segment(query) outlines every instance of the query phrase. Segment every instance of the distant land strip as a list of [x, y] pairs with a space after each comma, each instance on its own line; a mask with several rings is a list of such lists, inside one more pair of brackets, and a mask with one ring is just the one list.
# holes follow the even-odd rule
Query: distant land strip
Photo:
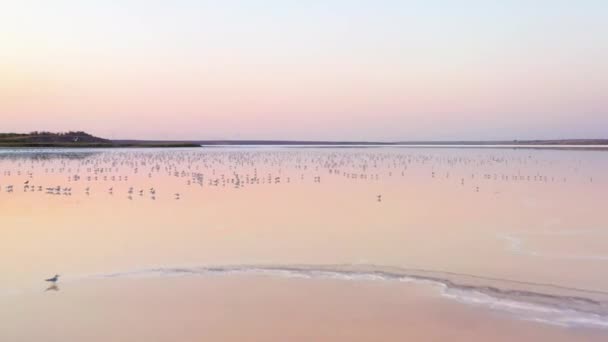
[[97, 137], [82, 131], [71, 131], [63, 133], [41, 132], [33, 132], [24, 134], [20, 133], [0, 133], [0, 147], [20, 147], [41, 148], [45, 147], [62, 148], [112, 148], [139, 147], [143, 148], [164, 147], [200, 147], [200, 144], [185, 141], [175, 142], [166, 142], [160, 141], [156, 142], [146, 141], [137, 141], [121, 142]]
[[294, 140], [113, 140], [97, 137], [82, 131], [74, 131], [62, 133], [41, 132], [21, 133], [0, 133], [0, 147], [25, 147], [36, 148], [40, 147], [71, 148], [160, 148], [203, 147], [238, 146], [363, 146], [408, 146], [431, 147], [483, 147], [526, 148], [566, 148], [571, 147], [586, 148], [608, 148], [608, 139], [566, 139], [544, 140], [507, 140], [485, 141], [403, 141], [385, 142], [363, 141], [316, 141]]

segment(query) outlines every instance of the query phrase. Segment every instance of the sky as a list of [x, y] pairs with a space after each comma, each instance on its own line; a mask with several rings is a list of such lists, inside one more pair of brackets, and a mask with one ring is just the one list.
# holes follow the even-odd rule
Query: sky
[[466, 140], [579, 138], [608, 138], [608, 1], [602, 0], [459, 0], [364, 0], [239, 0], [208, 1], [182, 0], [39, 0], [0, 0], [0, 132], [46, 130], [54, 131], [83, 130], [106, 138], [163, 139], [293, 139], [316, 140]]

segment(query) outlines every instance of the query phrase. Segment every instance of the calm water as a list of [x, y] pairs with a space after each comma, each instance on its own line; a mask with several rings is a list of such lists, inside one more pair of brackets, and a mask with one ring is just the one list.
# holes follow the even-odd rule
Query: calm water
[[423, 282], [436, 287], [441, 296], [489, 310], [507, 311], [516, 317], [565, 326], [608, 327], [608, 218], [606, 211], [608, 187], [608, 152], [588, 151], [482, 149], [344, 148], [213, 148], [172, 150], [0, 150], [0, 298], [40, 290], [41, 280], [58, 272], [71, 282], [97, 277], [196, 275], [232, 273], [266, 273], [283, 276]]

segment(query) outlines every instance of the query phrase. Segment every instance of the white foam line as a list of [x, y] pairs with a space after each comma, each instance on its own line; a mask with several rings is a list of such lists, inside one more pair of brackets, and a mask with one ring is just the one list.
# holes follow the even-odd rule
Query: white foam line
[[499, 311], [510, 313], [516, 318], [531, 321], [565, 327], [584, 327], [591, 328], [608, 329], [608, 317], [597, 314], [565, 309], [560, 309], [517, 301], [495, 298], [485, 294], [473, 291], [464, 292], [448, 288], [441, 293], [445, 297], [466, 304], [475, 306], [486, 307]]
[[580, 327], [608, 329], [608, 316], [584, 311], [497, 297], [471, 289], [460, 289], [450, 280], [442, 281], [433, 277], [426, 278], [422, 276], [409, 276], [405, 274], [393, 274], [386, 272], [320, 269], [291, 267], [263, 266], [231, 266], [227, 267], [171, 268], [162, 268], [110, 274], [102, 277], [130, 277], [192, 275], [198, 276], [215, 275], [228, 275], [249, 274], [311, 279], [334, 279], [348, 281], [395, 281], [428, 285], [432, 286], [438, 289], [441, 296], [464, 304], [488, 308], [494, 310], [508, 313], [517, 318], [542, 323], [566, 327], [582, 326]]
[[[255, 275], [308, 279], [333, 279], [345, 281], [389, 281], [420, 284], [435, 287], [442, 297], [468, 305], [476, 306], [507, 313], [516, 318], [564, 327], [582, 327], [600, 329], [608, 329], [608, 313], [606, 309], [607, 302], [602, 302], [582, 296], [558, 296], [548, 293], [527, 291], [489, 286], [480, 286], [479, 281], [485, 280], [489, 282], [497, 281], [490, 278], [482, 278], [470, 275], [460, 275], [471, 277], [478, 280], [471, 285], [452, 280], [449, 273], [444, 273], [420, 270], [408, 275], [407, 270], [385, 271], [374, 265], [375, 269], [360, 270], [347, 266], [252, 266], [242, 265], [238, 266], [177, 267], [173, 268], [161, 267], [122, 272], [65, 278], [70, 283], [80, 280], [93, 279], [130, 277], [135, 278], [161, 277]], [[569, 289], [584, 294], [586, 290]], [[522, 283], [506, 280], [500, 281], [518, 283], [521, 287]], [[547, 301], [555, 301], [554, 305], [547, 303]], [[537, 284], [535, 286], [555, 286]], [[534, 299], [539, 302], [529, 302]]]

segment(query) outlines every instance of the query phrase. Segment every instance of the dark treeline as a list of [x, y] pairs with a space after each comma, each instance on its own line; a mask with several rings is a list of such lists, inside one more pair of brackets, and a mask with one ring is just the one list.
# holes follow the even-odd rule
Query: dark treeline
[[55, 136], [59, 137], [68, 136], [84, 136], [93, 137], [92, 135], [87, 133], [83, 131], [77, 131], [59, 132], [37, 131], [26, 133], [0, 133], [0, 137], [6, 138], [13, 137], [17, 137], [40, 136]]
[[56, 133], [44, 131], [35, 131], [28, 133], [0, 133], [0, 147], [78, 147], [97, 148], [120, 147], [198, 147], [199, 145], [187, 142], [159, 142], [155, 143], [134, 141], [128, 142], [113, 141], [108, 139], [97, 137], [83, 131], [76, 131], [60, 132]]
[[113, 143], [109, 140], [97, 137], [82, 131], [73, 131], [56, 133], [41, 131], [36, 131], [29, 133], [14, 133], [0, 134], [0, 144], [17, 146], [20, 145], [28, 146], [45, 145], [69, 145], [92, 144], [101, 145], [105, 144], [110, 145]]

